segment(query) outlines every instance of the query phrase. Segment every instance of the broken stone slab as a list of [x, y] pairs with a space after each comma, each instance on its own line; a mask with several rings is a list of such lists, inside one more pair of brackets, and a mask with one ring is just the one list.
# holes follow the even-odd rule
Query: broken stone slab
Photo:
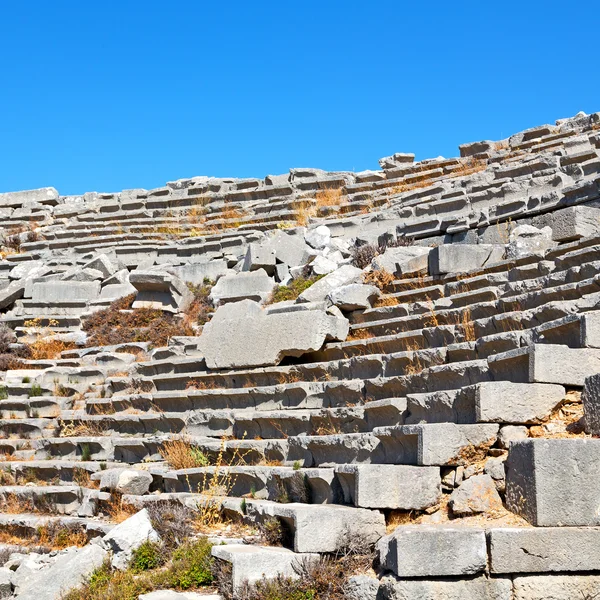
[[383, 514], [378, 511], [337, 505], [292, 503], [286, 504], [260, 500], [246, 500], [247, 515], [259, 522], [271, 517], [279, 518], [293, 535], [293, 548], [296, 553], [333, 552], [343, 549], [358, 538], [366, 544], [373, 544], [385, 534], [385, 519]]
[[597, 594], [600, 587], [600, 575], [594, 574], [569, 574], [561, 575], [517, 575], [513, 577], [513, 591], [512, 600], [558, 600], [593, 599]]
[[340, 287], [354, 283], [360, 282], [362, 278], [362, 270], [350, 265], [344, 265], [317, 281], [300, 295], [297, 300], [298, 303], [317, 302], [325, 300], [330, 293]]
[[261, 269], [265, 271], [268, 275], [272, 276], [275, 273], [276, 259], [275, 251], [267, 246], [256, 243], [251, 243], [248, 247], [242, 266], [242, 271], [255, 271]]
[[200, 285], [204, 283], [205, 279], [212, 281], [216, 281], [221, 277], [227, 275], [233, 275], [234, 271], [228, 268], [228, 264], [226, 260], [220, 259], [215, 259], [205, 262], [195, 262], [176, 267], [170, 267], [169, 270], [183, 281], [191, 283], [195, 285]]
[[13, 583], [14, 577], [12, 571], [8, 568], [0, 567], [0, 599], [5, 600], [12, 597]]
[[443, 244], [433, 248], [429, 254], [429, 273], [432, 275], [439, 275], [451, 273], [460, 273], [478, 269], [496, 262], [500, 262], [504, 257], [504, 246], [491, 244]]
[[552, 239], [557, 242], [567, 242], [577, 240], [584, 237], [590, 237], [596, 235], [600, 232], [600, 209], [588, 206], [572, 206], [560, 210], [534, 217], [533, 222], [534, 226], [546, 225], [550, 227], [552, 231]]
[[116, 526], [106, 535], [102, 539], [103, 543], [112, 551], [113, 555], [111, 561], [112, 566], [120, 570], [125, 570], [128, 566], [134, 551], [142, 544], [147, 541], [158, 542], [160, 538], [153, 527], [146, 509], [142, 510]]
[[305, 240], [308, 245], [317, 250], [323, 249], [329, 245], [331, 238], [331, 230], [325, 225], [321, 225], [307, 231], [305, 235]]
[[472, 527], [429, 525], [420, 524], [400, 526], [392, 533], [379, 540], [377, 546], [380, 562], [383, 568], [401, 577], [430, 577], [471, 575], [484, 571], [487, 565], [487, 552], [485, 530]]
[[506, 504], [508, 509], [520, 515], [534, 525], [546, 527], [559, 526], [600, 526], [600, 515], [597, 508], [600, 504], [600, 490], [597, 484], [600, 474], [600, 439], [530, 439], [511, 443], [506, 465]]
[[379, 579], [365, 575], [356, 575], [349, 578], [344, 585], [343, 591], [345, 600], [377, 600], [377, 596], [379, 588]]
[[257, 303], [250, 300], [244, 300], [240, 302], [219, 306], [211, 321], [204, 326], [198, 345], [209, 369], [238, 368], [271, 365], [277, 365], [286, 356], [300, 356], [305, 353], [320, 350], [325, 342], [331, 340], [345, 340], [349, 327], [347, 319], [331, 315], [322, 310], [298, 310], [291, 312], [268, 313]]
[[376, 299], [380, 296], [380, 292], [378, 288], [372, 285], [356, 284], [350, 284], [338, 288], [332, 291], [327, 297], [329, 301], [343, 311], [364, 310], [371, 308]]
[[17, 300], [21, 299], [23, 297], [25, 289], [25, 282], [21, 280], [19, 281], [12, 282], [6, 287], [0, 289], [0, 310], [8, 308]]
[[600, 528], [554, 527], [520, 528], [493, 528], [488, 531], [490, 554], [490, 569], [492, 573], [538, 573], [584, 571], [600, 571]]
[[486, 474], [481, 474], [470, 477], [461, 483], [457, 489], [453, 491], [450, 497], [449, 505], [455, 515], [467, 516], [479, 513], [490, 513], [501, 511], [503, 507], [502, 502], [494, 482], [490, 475]]
[[124, 283], [120, 284], [116, 284], [104, 285], [101, 289], [99, 300], [112, 302], [118, 299], [124, 298], [130, 295], [137, 293], [137, 289], [129, 283]]
[[100, 281], [104, 279], [103, 274], [99, 270], [79, 267], [73, 267], [65, 272], [60, 278], [61, 281], [76, 281], [80, 282], [91, 281]]
[[44, 302], [55, 303], [75, 301], [92, 301], [98, 299], [100, 292], [100, 281], [87, 282], [69, 281], [52, 281], [50, 282], [38, 282], [33, 284], [32, 289], [32, 298], [34, 302]]
[[596, 436], [600, 435], [600, 374], [595, 374], [586, 378], [584, 382], [584, 389], [582, 394], [582, 398], [584, 410], [586, 432]]
[[251, 586], [262, 579], [271, 580], [279, 576], [295, 579], [299, 577], [296, 570], [304, 564], [315, 562], [319, 559], [318, 554], [308, 553], [297, 553], [285, 548], [236, 544], [214, 545], [212, 551], [212, 556], [220, 560], [230, 563], [232, 567], [232, 581], [234, 595], [240, 594], [246, 584]]
[[[484, 575], [466, 578], [450, 578], [429, 580], [425, 579], [401, 579], [388, 575], [381, 579], [378, 600], [516, 600], [512, 594], [512, 584], [510, 578], [491, 578]], [[532, 598], [520, 595], [519, 600], [533, 600]], [[539, 596], [539, 600], [548, 600], [548, 596]], [[553, 600], [559, 600], [557, 596], [552, 596]], [[426, 559], [431, 562], [431, 556]], [[568, 600], [566, 595], [563, 600]], [[571, 600], [575, 597], [567, 597]]]
[[101, 272], [103, 277], [101, 278], [105, 279], [110, 277], [124, 268], [124, 265], [120, 261], [113, 257], [108, 256], [107, 254], [99, 254], [81, 266], [83, 270], [87, 268], [96, 270]]
[[274, 232], [270, 237], [261, 242], [261, 246], [274, 253], [277, 263], [286, 265], [291, 268], [305, 265], [314, 252], [306, 243], [302, 234], [291, 234], [280, 230]]
[[509, 449], [511, 442], [522, 440], [529, 438], [529, 429], [525, 426], [509, 425], [505, 425], [500, 428], [498, 436], [498, 447], [505, 449]]
[[429, 255], [431, 248], [419, 246], [413, 246], [411, 247], [405, 247], [387, 248], [384, 253], [374, 258], [371, 263], [371, 267], [376, 270], [383, 270], [395, 275], [404, 275], [417, 272], [426, 271], [428, 267]]
[[256, 271], [238, 273], [221, 277], [211, 291], [210, 299], [215, 306], [247, 299], [259, 303], [265, 303], [270, 297], [276, 286], [275, 280], [268, 276], [264, 269], [259, 269]]
[[113, 490], [123, 494], [143, 495], [147, 493], [153, 480], [152, 475], [147, 471], [136, 469], [127, 469], [108, 469], [95, 473], [91, 476], [92, 481], [99, 481], [99, 486], [101, 490]]
[[441, 498], [441, 486], [440, 469], [436, 467], [419, 467], [404, 465], [341, 465], [335, 468], [336, 477], [342, 488], [345, 502], [353, 504], [358, 507], [367, 508], [413, 510], [423, 510], [437, 504]]
[[135, 270], [129, 276], [130, 283], [137, 291], [136, 297], [131, 308], [151, 308], [173, 313], [182, 312], [186, 310], [193, 300], [193, 296], [185, 283], [174, 275], [164, 272]]
[[97, 544], [89, 544], [81, 549], [70, 548], [57, 556], [56, 560], [35, 570], [28, 569], [24, 577], [19, 576], [21, 569], [26, 570], [27, 565], [23, 564], [17, 569], [14, 576], [16, 585], [16, 595], [19, 600], [57, 600], [63, 597], [65, 593], [85, 583], [96, 569], [100, 568], [108, 558], [108, 552]]
[[510, 232], [509, 241], [506, 248], [506, 259], [518, 259], [531, 254], [543, 257], [546, 251], [556, 246], [557, 242], [553, 241], [552, 236], [552, 230], [549, 226], [539, 229], [530, 225], [520, 225]]
[[315, 275], [325, 275], [330, 273], [334, 271], [338, 268], [340, 261], [333, 260], [332, 257], [319, 255], [313, 260], [310, 264], [312, 271]]
[[46, 187], [44, 188], [4, 193], [0, 193], [0, 207], [17, 207], [25, 204], [32, 203], [47, 204], [54, 205], [58, 204], [59, 196], [58, 191], [52, 187]]

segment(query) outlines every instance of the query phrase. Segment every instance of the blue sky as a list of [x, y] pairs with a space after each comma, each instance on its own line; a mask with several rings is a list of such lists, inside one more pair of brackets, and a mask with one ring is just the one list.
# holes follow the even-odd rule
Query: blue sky
[[25, 1], [0, 3], [0, 192], [54, 185], [62, 194], [158, 187], [168, 180], [198, 175], [250, 177], [286, 172], [291, 167], [317, 167], [329, 170], [378, 169], [377, 158], [397, 152], [415, 152], [418, 159], [458, 155], [457, 144], [482, 139], [499, 139], [526, 128], [577, 113], [600, 111], [599, 8], [596, 1], [419, 2], [289, 1], [266, 2], [138, 1]]

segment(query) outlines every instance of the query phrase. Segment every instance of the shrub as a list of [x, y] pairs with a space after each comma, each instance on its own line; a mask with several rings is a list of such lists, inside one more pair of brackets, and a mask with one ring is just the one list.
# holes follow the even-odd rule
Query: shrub
[[406, 237], [402, 237], [402, 236], [395, 239], [384, 241], [378, 244], [366, 244], [359, 246], [355, 246], [352, 250], [352, 264], [358, 268], [363, 269], [370, 265], [372, 260], [377, 256], [384, 253], [388, 248], [401, 247], [407, 247], [414, 244], [414, 238]]
[[0, 386], [0, 400], [4, 400], [8, 398], [8, 393], [6, 387], [2, 386]]
[[213, 580], [212, 569], [213, 560], [211, 554], [212, 544], [204, 537], [186, 543], [173, 552], [171, 563], [164, 576], [164, 580], [168, 587], [185, 590], [210, 584]]
[[20, 369], [24, 369], [28, 368], [27, 365], [13, 354], [0, 354], [0, 371], [16, 370]]
[[135, 572], [141, 572], [157, 568], [159, 566], [164, 563], [164, 554], [160, 543], [146, 540], [137, 549], [133, 551], [132, 557], [130, 561], [130, 568]]
[[10, 344], [14, 342], [16, 338], [15, 334], [12, 329], [11, 329], [4, 324], [0, 324], [0, 354], [4, 354], [9, 353], [10, 349]]
[[300, 294], [310, 287], [317, 281], [323, 277], [323, 275], [317, 275], [319, 276], [307, 277], [302, 276], [293, 280], [286, 286], [277, 286], [274, 291], [271, 298], [270, 303], [274, 303], [293, 300], [297, 299]]
[[175, 439], [164, 442], [159, 449], [160, 456], [175, 470], [201, 467], [209, 465], [209, 459], [200, 449], [194, 446], [188, 441], [184, 439]]
[[38, 384], [32, 384], [32, 385], [29, 391], [29, 397], [37, 397], [42, 396], [42, 389], [40, 385]]
[[195, 285], [188, 282], [188, 287], [195, 297], [187, 312], [187, 316], [190, 322], [201, 326], [202, 325], [209, 321], [214, 311], [214, 308], [209, 298], [212, 288], [212, 284], [209, 279], [205, 279], [202, 285]]
[[83, 326], [83, 330], [88, 334], [87, 346], [96, 346], [113, 345], [132, 342], [148, 342], [154, 347], [167, 345], [169, 338], [176, 336], [189, 336], [194, 335], [192, 328], [184, 322], [171, 315], [155, 309], [146, 308], [130, 309], [136, 296], [132, 294], [113, 303], [108, 308], [96, 312], [88, 318]]
[[197, 513], [192, 509], [175, 502], [157, 502], [149, 504], [147, 508], [150, 519], [154, 528], [157, 532], [165, 547], [173, 549], [178, 547], [188, 540], [193, 532]]

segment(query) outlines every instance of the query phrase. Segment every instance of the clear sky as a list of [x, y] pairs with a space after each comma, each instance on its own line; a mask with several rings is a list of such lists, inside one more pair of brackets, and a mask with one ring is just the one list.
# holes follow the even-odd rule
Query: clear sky
[[378, 169], [378, 158], [397, 152], [415, 152], [418, 159], [458, 155], [457, 144], [483, 139], [500, 139], [523, 129], [578, 113], [600, 111], [599, 1], [507, 0], [502, 2], [372, 1], [266, 1], [86, 0], [0, 2], [0, 192], [54, 185], [63, 194], [159, 187], [169, 180], [199, 175], [257, 177], [285, 172], [291, 167], [317, 167], [329, 170]]

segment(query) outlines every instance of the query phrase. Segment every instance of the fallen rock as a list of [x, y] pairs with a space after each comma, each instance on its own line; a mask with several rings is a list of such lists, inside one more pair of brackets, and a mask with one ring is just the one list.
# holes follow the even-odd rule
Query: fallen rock
[[193, 296], [185, 283], [176, 276], [166, 272], [140, 271], [131, 272], [129, 279], [132, 286], [136, 288], [137, 294], [131, 308], [151, 308], [173, 313], [185, 311], [193, 300]]
[[143, 495], [147, 493], [153, 480], [152, 476], [149, 472], [136, 469], [110, 469], [101, 471], [92, 475], [92, 480], [100, 480], [100, 490], [113, 490], [123, 494]]
[[345, 265], [327, 275], [316, 282], [299, 296], [297, 300], [298, 303], [309, 302], [317, 302], [325, 300], [330, 293], [340, 287], [346, 285], [360, 281], [362, 277], [362, 270], [350, 265]]
[[473, 476], [463, 481], [457, 489], [451, 494], [449, 505], [454, 514], [463, 516], [479, 513], [487, 513], [503, 509], [502, 501], [499, 495], [493, 480], [489, 474], [487, 474]]
[[349, 284], [351, 285], [342, 286], [332, 291], [328, 296], [329, 301], [334, 305], [344, 311], [348, 311], [371, 308], [372, 304], [380, 295], [379, 289], [375, 286], [362, 284]]
[[213, 369], [254, 367], [278, 364], [286, 356], [300, 356], [305, 353], [321, 349], [325, 341], [344, 340], [348, 334], [349, 324], [347, 319], [329, 314], [323, 310], [299, 310], [299, 306], [293, 304], [293, 310], [285, 311], [280, 309], [273, 313], [263, 309], [259, 304], [250, 300], [243, 301], [222, 306], [216, 311], [211, 321], [204, 326], [198, 345], [199, 350], [203, 353], [208, 368]]
[[509, 239], [509, 243], [506, 248], [506, 259], [515, 259], [532, 254], [543, 256], [547, 250], [558, 245], [552, 239], [552, 229], [548, 226], [541, 229], [528, 225], [520, 225], [511, 232]]
[[221, 277], [211, 291], [209, 298], [215, 306], [247, 299], [259, 303], [263, 303], [267, 301], [276, 286], [275, 281], [269, 277], [264, 269], [257, 269], [259, 270], [238, 273]]
[[384, 253], [375, 257], [371, 262], [372, 268], [376, 270], [383, 270], [393, 274], [400, 275], [422, 271], [426, 271], [428, 267], [428, 258], [432, 248], [416, 246], [411, 247], [399, 247], [386, 249]]
[[319, 226], [310, 230], [306, 233], [305, 238], [306, 242], [313, 248], [319, 250], [324, 248], [329, 245], [331, 237], [331, 232], [328, 227], [324, 225]]

